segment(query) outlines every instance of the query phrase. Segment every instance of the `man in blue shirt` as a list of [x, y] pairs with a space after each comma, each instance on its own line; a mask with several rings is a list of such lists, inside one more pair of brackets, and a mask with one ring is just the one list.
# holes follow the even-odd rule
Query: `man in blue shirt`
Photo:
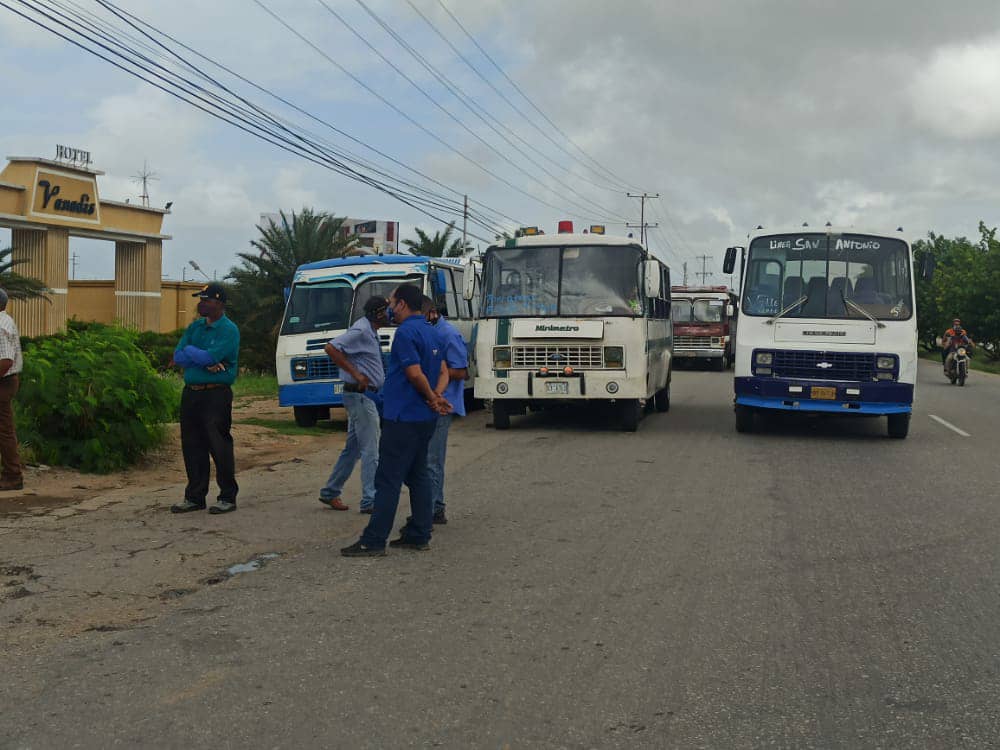
[[405, 483], [410, 490], [411, 519], [398, 538], [390, 543], [392, 547], [420, 550], [429, 549], [433, 511], [432, 490], [427, 464], [427, 448], [439, 414], [449, 413], [451, 407], [431, 383], [443, 390], [448, 378], [438, 337], [421, 313], [423, 295], [416, 286], [402, 285], [389, 298], [389, 320], [399, 322], [391, 349], [383, 396], [384, 402], [382, 431], [379, 448], [379, 462], [375, 480], [375, 506], [372, 516], [359, 541], [341, 550], [342, 555], [352, 557], [382, 556], [396, 515], [401, 487]]
[[378, 329], [387, 324], [387, 302], [384, 298], [373, 296], [364, 304], [364, 316], [355, 322], [346, 332], [330, 341], [325, 348], [326, 353], [337, 367], [344, 382], [343, 404], [348, 416], [348, 430], [345, 445], [325, 485], [320, 491], [319, 501], [336, 510], [349, 510], [340, 498], [343, 486], [349, 478], [358, 459], [362, 461], [362, 493], [360, 508], [361, 513], [372, 513], [375, 494], [374, 483], [378, 460], [378, 447], [380, 434], [379, 417], [375, 399], [385, 380]]
[[468, 355], [466, 345], [461, 333], [444, 316], [445, 311], [436, 307], [431, 299], [425, 297], [424, 313], [427, 320], [438, 334], [449, 376], [446, 387], [438, 392], [448, 401], [452, 408], [452, 413], [438, 416], [434, 433], [428, 446], [428, 467], [431, 475], [434, 505], [433, 524], [447, 524], [446, 506], [444, 495], [445, 464], [448, 435], [454, 416], [465, 416], [464, 382], [468, 377]]
[[210, 512], [215, 514], [235, 511], [238, 486], [235, 477], [235, 459], [231, 433], [233, 396], [231, 386], [237, 376], [240, 333], [236, 325], [225, 316], [226, 292], [222, 285], [213, 282], [192, 296], [199, 298], [198, 309], [199, 318], [190, 324], [175, 349], [173, 362], [184, 369], [185, 386], [182, 394], [180, 422], [182, 450], [188, 480], [184, 502], [170, 507], [173, 513], [183, 513], [205, 509], [210, 477], [210, 458], [214, 460], [220, 493]]

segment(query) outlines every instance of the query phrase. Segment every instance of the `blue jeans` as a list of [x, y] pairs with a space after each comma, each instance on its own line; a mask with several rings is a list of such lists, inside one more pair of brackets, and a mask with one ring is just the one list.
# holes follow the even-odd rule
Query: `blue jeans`
[[439, 416], [436, 423], [435, 430], [428, 446], [428, 465], [432, 486], [432, 493], [434, 514], [444, 513], [446, 504], [444, 498], [445, 465], [448, 434], [454, 415], [450, 414]]
[[427, 464], [427, 449], [437, 421], [403, 422], [384, 420], [379, 447], [379, 462], [375, 480], [375, 499], [374, 512], [360, 539], [363, 545], [380, 549], [385, 547], [394, 522], [402, 486], [405, 482], [410, 491], [411, 519], [404, 532], [406, 539], [415, 543], [427, 543], [431, 536], [433, 511], [432, 490]]
[[326, 500], [340, 497], [343, 486], [350, 477], [359, 458], [362, 462], [361, 477], [362, 486], [361, 509], [373, 508], [375, 495], [375, 479], [379, 458], [380, 421], [375, 403], [363, 394], [346, 392], [343, 395], [343, 403], [348, 415], [348, 427], [346, 443], [325, 485], [320, 491], [320, 496]]

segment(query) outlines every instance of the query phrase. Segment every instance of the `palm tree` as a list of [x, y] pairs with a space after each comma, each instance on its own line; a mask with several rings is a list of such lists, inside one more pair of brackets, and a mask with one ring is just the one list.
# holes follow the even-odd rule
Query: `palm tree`
[[455, 222], [448, 224], [444, 232], [436, 232], [432, 237], [417, 227], [413, 228], [417, 235], [417, 240], [409, 239], [403, 240], [403, 244], [409, 248], [414, 254], [432, 257], [460, 257], [473, 248], [468, 243], [463, 249], [461, 240], [457, 238], [452, 241], [451, 236], [455, 228]]
[[25, 262], [24, 259], [12, 260], [13, 247], [0, 249], [0, 285], [7, 293], [9, 298], [23, 300], [37, 298], [46, 298], [47, 287], [42, 281], [13, 272], [14, 267]]
[[273, 369], [275, 343], [285, 304], [285, 290], [290, 287], [295, 270], [302, 264], [345, 256], [357, 243], [357, 235], [343, 234], [344, 219], [304, 207], [299, 213], [292, 212], [290, 220], [282, 211], [279, 223], [269, 219], [265, 226], [257, 225], [260, 236], [250, 244], [257, 252], [237, 253], [242, 263], [232, 268], [227, 277], [233, 283], [227, 311], [242, 328], [241, 363], [253, 369]]

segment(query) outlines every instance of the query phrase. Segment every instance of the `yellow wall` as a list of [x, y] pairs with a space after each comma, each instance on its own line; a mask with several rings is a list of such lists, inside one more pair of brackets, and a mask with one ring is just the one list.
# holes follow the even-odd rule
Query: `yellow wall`
[[[70, 280], [69, 284], [68, 305], [68, 317], [84, 321], [93, 321], [107, 323], [114, 322], [116, 309], [115, 282], [111, 280]], [[195, 282], [163, 281], [161, 287], [160, 332], [170, 332], [187, 326], [196, 317], [197, 300], [191, 296], [205, 285]]]

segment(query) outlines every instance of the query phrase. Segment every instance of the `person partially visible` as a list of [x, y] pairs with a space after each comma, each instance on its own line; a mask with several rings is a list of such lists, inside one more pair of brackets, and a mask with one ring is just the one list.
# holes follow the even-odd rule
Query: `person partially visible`
[[14, 420], [14, 415], [12, 403], [19, 389], [19, 375], [23, 367], [23, 360], [19, 330], [15, 322], [6, 310], [9, 298], [5, 290], [0, 289], [0, 461], [2, 465], [0, 472], [0, 491], [23, 490], [23, 465], [20, 458]]
[[957, 318], [952, 321], [952, 327], [946, 330], [942, 339], [942, 356], [945, 373], [950, 371], [956, 350], [962, 345], [970, 349], [975, 345], [963, 327], [960, 319]]
[[175, 349], [173, 363], [184, 369], [185, 386], [182, 394], [180, 422], [182, 451], [188, 480], [183, 502], [170, 507], [173, 513], [184, 513], [206, 509], [210, 475], [210, 458], [214, 461], [219, 492], [216, 504], [209, 509], [212, 514], [235, 512], [238, 487], [235, 476], [235, 457], [231, 432], [233, 395], [231, 387], [237, 376], [240, 336], [238, 327], [225, 314], [226, 292], [222, 284], [210, 283], [192, 296], [199, 298], [197, 309], [200, 317], [189, 325]]
[[390, 322], [399, 322], [392, 344], [383, 395], [383, 421], [375, 483], [374, 511], [359, 540], [341, 551], [342, 556], [353, 557], [383, 556], [396, 514], [402, 484], [407, 484], [410, 493], [411, 517], [398, 538], [388, 544], [395, 548], [428, 550], [432, 531], [433, 504], [431, 483], [427, 463], [428, 445], [436, 425], [437, 416], [451, 412], [451, 406], [439, 393], [447, 384], [448, 375], [438, 337], [421, 313], [423, 295], [415, 285], [402, 285], [390, 295], [388, 311]]
[[385, 378], [378, 330], [387, 324], [387, 302], [384, 298], [373, 296], [364, 304], [364, 316], [360, 318], [344, 333], [328, 342], [325, 348], [326, 353], [339, 370], [344, 384], [343, 405], [348, 415], [348, 428], [346, 442], [326, 483], [319, 493], [319, 501], [335, 510], [349, 510], [341, 498], [341, 493], [359, 458], [361, 462], [362, 493], [359, 512], [370, 514], [374, 508], [375, 484], [380, 434], [380, 418], [376, 403]]
[[426, 319], [434, 328], [438, 335], [448, 373], [448, 381], [437, 392], [445, 398], [452, 408], [451, 413], [438, 415], [434, 431], [428, 447], [428, 467], [431, 477], [434, 506], [433, 524], [448, 524], [444, 494], [446, 450], [450, 427], [455, 416], [465, 417], [464, 382], [469, 376], [468, 369], [469, 365], [467, 348], [461, 333], [445, 318], [445, 311], [435, 306], [430, 298], [424, 297], [423, 311]]

